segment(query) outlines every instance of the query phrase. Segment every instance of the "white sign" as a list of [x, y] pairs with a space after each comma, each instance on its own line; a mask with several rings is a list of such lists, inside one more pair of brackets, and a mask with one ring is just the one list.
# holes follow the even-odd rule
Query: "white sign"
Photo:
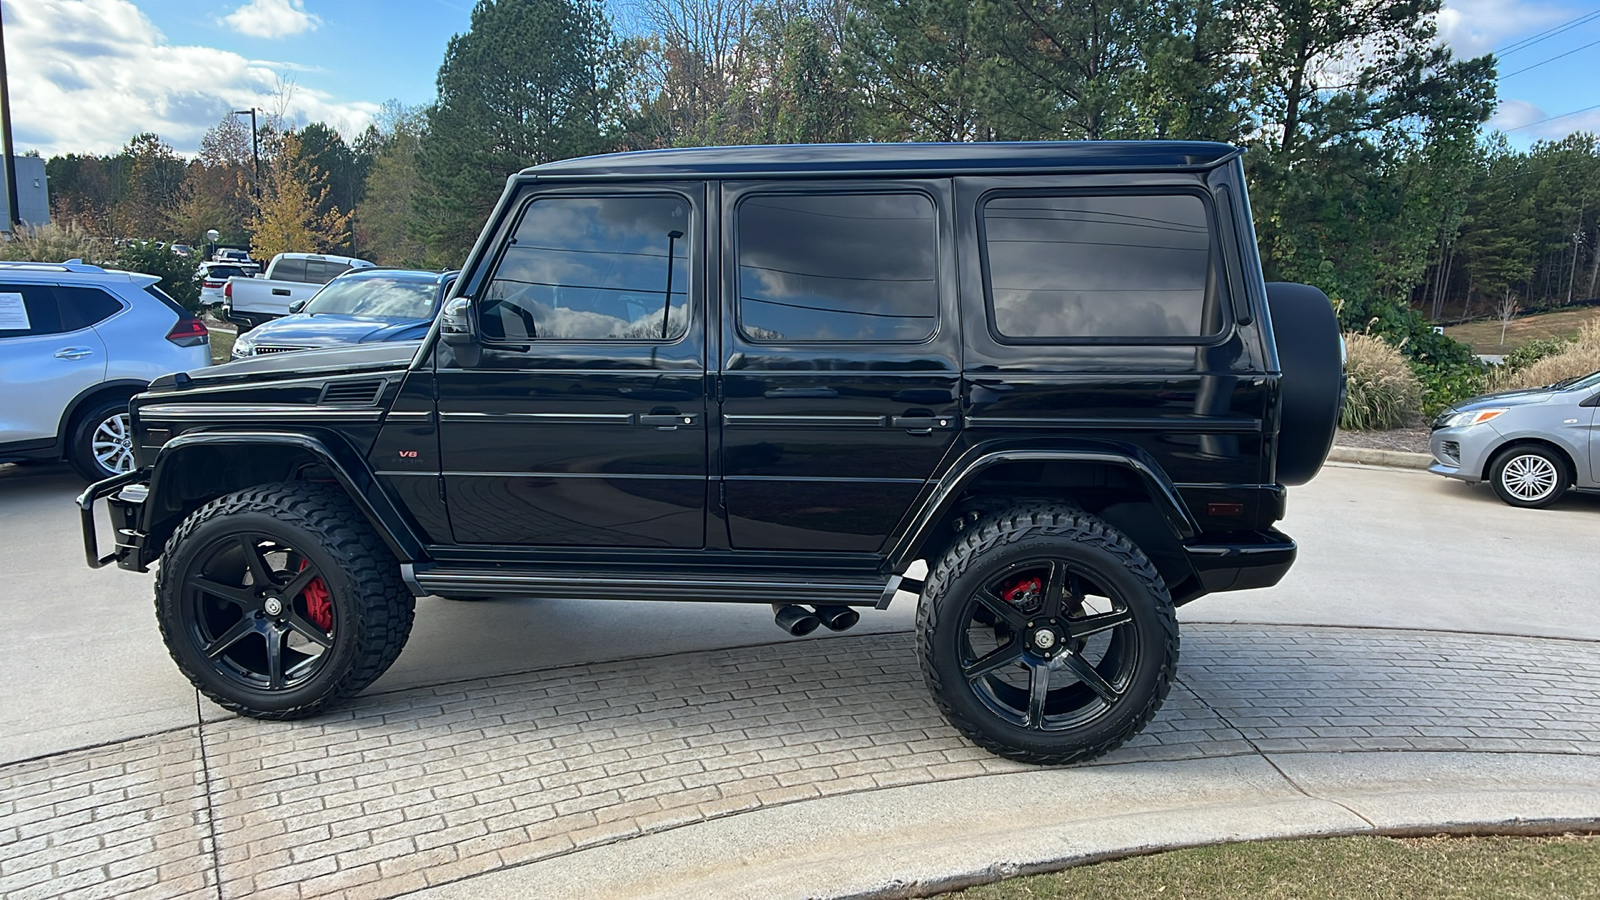
[[21, 294], [0, 292], [0, 331], [15, 330], [27, 331], [31, 328], [29, 317]]

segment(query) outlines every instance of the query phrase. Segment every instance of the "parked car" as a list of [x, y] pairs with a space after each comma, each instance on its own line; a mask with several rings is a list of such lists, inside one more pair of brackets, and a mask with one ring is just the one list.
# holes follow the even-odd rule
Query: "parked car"
[[1500, 499], [1513, 506], [1538, 509], [1552, 505], [1571, 489], [1600, 492], [1600, 372], [1539, 388], [1504, 392], [1473, 398], [1446, 411], [1434, 420], [1429, 445], [1435, 461], [1430, 472], [1472, 483], [1489, 482]]
[[143, 571], [160, 560], [155, 609], [172, 659], [197, 688], [231, 711], [274, 720], [309, 715], [372, 684], [399, 655], [414, 619], [414, 597], [522, 596], [771, 603], [784, 631], [845, 630], [904, 589], [920, 595], [917, 647], [926, 683], [948, 721], [984, 749], [1031, 763], [1068, 763], [1108, 753], [1149, 723], [1169, 691], [1179, 656], [1175, 607], [1212, 592], [1271, 587], [1292, 567], [1297, 544], [1279, 530], [1289, 486], [1314, 477], [1334, 439], [1342, 385], [1338, 326], [1330, 300], [1314, 287], [1263, 283], [1238, 148], [1196, 141], [754, 147], [666, 150], [546, 163], [511, 180], [426, 339], [257, 357], [155, 384], [134, 402], [139, 470], [95, 485], [82, 505], [108, 498], [118, 537], [109, 557], [85, 528], [88, 559]]
[[60, 264], [0, 262], [0, 461], [67, 459], [86, 479], [97, 480], [133, 469], [134, 455], [127, 401], [160, 376], [203, 368], [210, 364], [208, 328], [159, 289], [154, 276], [111, 270], [75, 262]]
[[212, 262], [204, 262], [197, 267], [196, 277], [201, 283], [201, 305], [205, 307], [220, 307], [224, 301], [224, 290], [229, 279], [236, 277], [245, 278], [254, 277], [256, 269], [252, 266], [247, 267], [236, 263]]
[[247, 250], [234, 248], [218, 248], [213, 254], [212, 261], [255, 267], [259, 268], [257, 264], [251, 259]]
[[305, 253], [280, 253], [275, 256], [262, 277], [230, 279], [223, 289], [223, 317], [237, 325], [241, 333], [268, 321], [288, 314], [290, 305], [297, 300], [309, 300], [322, 286], [341, 274], [354, 268], [375, 267], [370, 261], [348, 257]]
[[232, 359], [275, 353], [326, 348], [347, 344], [415, 340], [424, 337], [457, 274], [381, 268], [353, 269], [330, 282], [310, 300], [291, 303], [291, 315], [268, 322], [239, 337], [232, 348]]

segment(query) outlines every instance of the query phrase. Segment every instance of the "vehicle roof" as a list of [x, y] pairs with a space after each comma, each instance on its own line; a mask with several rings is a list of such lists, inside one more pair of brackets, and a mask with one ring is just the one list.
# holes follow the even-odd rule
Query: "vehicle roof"
[[385, 267], [364, 267], [350, 270], [339, 275], [334, 280], [363, 279], [372, 277], [399, 276], [406, 280], [436, 284], [440, 284], [460, 273], [456, 270], [442, 272]]
[[327, 261], [332, 261], [352, 264], [357, 267], [371, 267], [376, 265], [370, 261], [358, 258], [330, 254], [295, 252], [284, 252], [276, 254], [273, 258], [273, 263], [282, 258]]
[[79, 260], [70, 260], [62, 263], [14, 261], [0, 261], [0, 278], [11, 280], [39, 281], [53, 283], [102, 283], [107, 282], [132, 283], [140, 287], [160, 282], [160, 277], [141, 273], [106, 268], [83, 263]]
[[825, 175], [928, 175], [1150, 170], [1207, 170], [1225, 162], [1243, 151], [1223, 143], [1178, 141], [1085, 141], [1081, 142], [807, 144], [647, 150], [562, 160], [525, 169], [520, 175], [537, 179], [651, 177], [727, 177]]

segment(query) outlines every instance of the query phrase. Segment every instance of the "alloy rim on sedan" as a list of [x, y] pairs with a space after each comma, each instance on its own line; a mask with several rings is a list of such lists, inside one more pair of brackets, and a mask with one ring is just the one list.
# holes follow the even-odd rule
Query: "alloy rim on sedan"
[[101, 468], [111, 474], [121, 474], [132, 470], [134, 466], [130, 421], [127, 413], [123, 412], [110, 416], [98, 425], [91, 438], [91, 450], [96, 461]]
[[1506, 463], [1502, 471], [1501, 480], [1506, 491], [1523, 502], [1535, 502], [1546, 498], [1554, 491], [1559, 480], [1559, 475], [1553, 462], [1544, 456], [1536, 454], [1528, 454], [1515, 457]]

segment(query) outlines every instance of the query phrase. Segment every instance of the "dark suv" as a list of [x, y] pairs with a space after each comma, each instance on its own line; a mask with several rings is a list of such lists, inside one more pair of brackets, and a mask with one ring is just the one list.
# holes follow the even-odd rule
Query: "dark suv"
[[[750, 147], [623, 154], [540, 165], [513, 177], [427, 340], [251, 359], [159, 381], [133, 403], [139, 469], [95, 486], [80, 499], [90, 562], [143, 571], [159, 558], [156, 613], [171, 655], [196, 687], [226, 708], [265, 719], [305, 716], [372, 683], [402, 651], [418, 595], [465, 599], [496, 595], [770, 603], [788, 632], [847, 628], [902, 590], [921, 593], [917, 641], [927, 682], [950, 721], [984, 748], [1024, 761], [1065, 762], [1097, 756], [1137, 733], [1162, 703], [1179, 657], [1174, 607], [1211, 592], [1272, 586], [1292, 565], [1296, 544], [1271, 526], [1284, 515], [1285, 487], [1315, 475], [1331, 443], [1340, 395], [1340, 342], [1329, 301], [1311, 287], [1263, 284], [1237, 150], [1217, 144], [1164, 142]], [[90, 514], [97, 498], [110, 497], [117, 548], [101, 559]]]

